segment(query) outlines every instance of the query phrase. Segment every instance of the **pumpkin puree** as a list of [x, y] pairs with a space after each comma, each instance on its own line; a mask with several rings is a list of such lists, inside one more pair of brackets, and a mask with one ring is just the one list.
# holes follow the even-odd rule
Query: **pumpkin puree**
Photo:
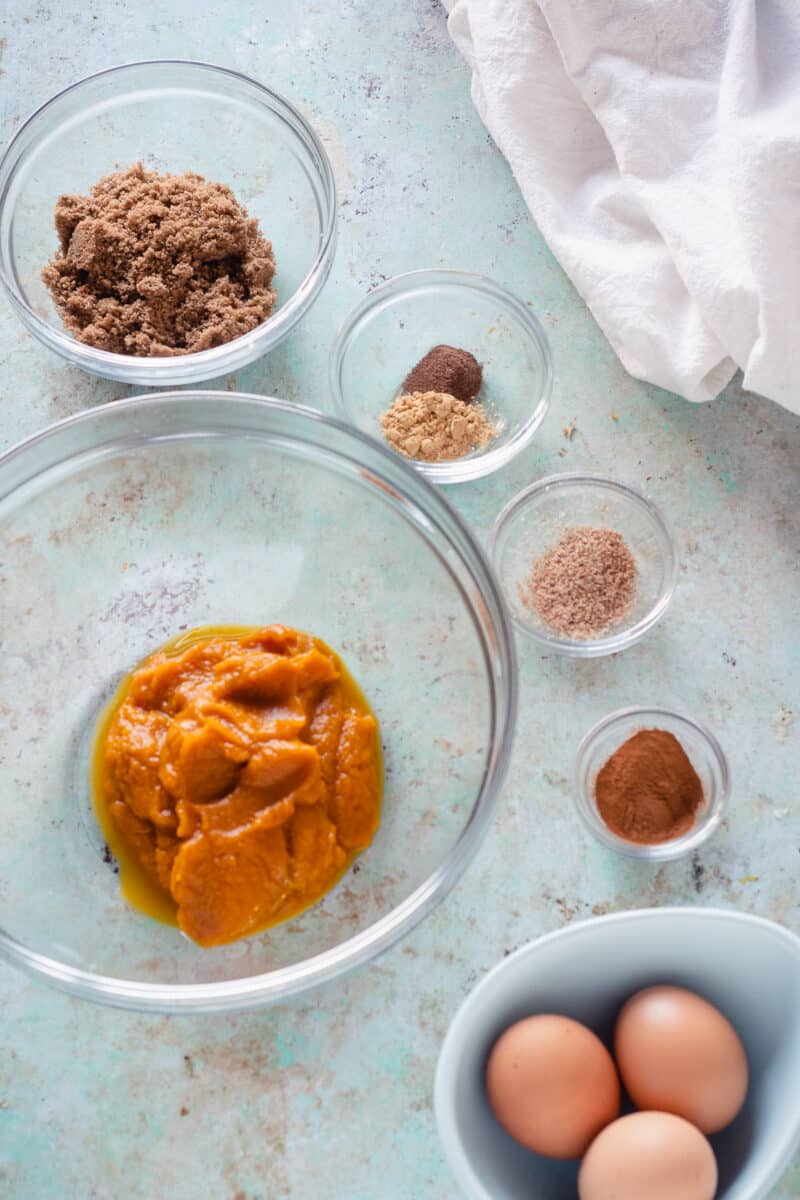
[[122, 892], [131, 903], [153, 916], [173, 922], [202, 947], [228, 943], [284, 920], [314, 903], [332, 887], [358, 852], [369, 846], [379, 823], [382, 773], [378, 725], [365, 700], [336, 654], [317, 638], [278, 624], [253, 631], [229, 627], [192, 630], [147, 659], [123, 684], [100, 727], [94, 757], [95, 811], [120, 865]]

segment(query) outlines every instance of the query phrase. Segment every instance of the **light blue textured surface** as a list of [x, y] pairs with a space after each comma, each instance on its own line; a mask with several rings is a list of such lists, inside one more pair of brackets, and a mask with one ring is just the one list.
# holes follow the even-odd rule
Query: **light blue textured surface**
[[[176, 0], [153, 6], [110, 0], [12, 1], [0, 18], [3, 49], [0, 108], [4, 140], [28, 111], [59, 88], [92, 70], [133, 58], [175, 56], [215, 60], [253, 74], [293, 99], [314, 122], [331, 155], [340, 189], [340, 245], [332, 277], [311, 317], [269, 358], [221, 383], [226, 388], [286, 396], [327, 409], [326, 358], [337, 322], [368, 287], [402, 270], [439, 265], [481, 270], [529, 300], [551, 336], [556, 372], [553, 406], [535, 445], [498, 477], [450, 490], [450, 497], [482, 534], [517, 488], [554, 469], [612, 469], [660, 502], [676, 533], [682, 566], [676, 601], [664, 623], [643, 643], [616, 659], [584, 663], [542, 658], [529, 643], [520, 645], [521, 711], [514, 762], [492, 835], [456, 892], [424, 926], [376, 965], [301, 1002], [241, 1018], [150, 1019], [73, 1001], [0, 967], [0, 1192], [15, 1200], [425, 1200], [456, 1195], [438, 1145], [430, 1103], [435, 1059], [450, 1017], [469, 987], [505, 950], [562, 923], [609, 910], [683, 901], [737, 906], [800, 927], [798, 898], [800, 697], [798, 419], [732, 386], [718, 402], [699, 409], [628, 378], [533, 227], [505, 164], [471, 106], [467, 70], [448, 40], [439, 0], [384, 6], [359, 0], [305, 4], [236, 0], [213, 9]], [[653, 870], [620, 860], [588, 842], [572, 813], [568, 782], [576, 743], [595, 719], [621, 704], [655, 702], [683, 707], [709, 722], [730, 754], [735, 785], [726, 825], [697, 859]], [[123, 387], [83, 376], [40, 349], [1, 305], [2, 447], [67, 414], [126, 393]], [[776, 1200], [800, 1196], [800, 1161], [774, 1192]], [[578, 428], [569, 441], [561, 431], [574, 417]]]

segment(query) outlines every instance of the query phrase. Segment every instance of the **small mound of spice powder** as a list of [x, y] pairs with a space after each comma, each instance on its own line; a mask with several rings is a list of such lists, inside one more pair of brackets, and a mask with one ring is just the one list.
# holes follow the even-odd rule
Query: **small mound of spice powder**
[[521, 601], [534, 612], [547, 627], [566, 637], [577, 640], [593, 638], [609, 630], [628, 614], [636, 598], [638, 571], [633, 554], [621, 534], [613, 529], [583, 525], [565, 529], [558, 542], [534, 561], [529, 576], [519, 588]]
[[448, 393], [433, 391], [399, 395], [381, 417], [381, 431], [386, 442], [404, 456], [427, 462], [450, 461], [464, 456], [486, 444], [497, 433], [481, 404], [464, 402]]
[[404, 381], [402, 391], [407, 394], [422, 393], [432, 391], [449, 394], [460, 400], [467, 402], [473, 400], [479, 393], [482, 383], [482, 367], [475, 357], [468, 351], [445, 344], [439, 344], [426, 353], [411, 370]]
[[610, 830], [625, 840], [641, 844], [657, 844], [679, 837], [692, 827], [704, 798], [702, 783], [679, 740], [670, 732], [657, 729], [639, 730], [626, 740], [605, 763], [598, 773], [595, 785], [595, 797], [599, 814]]

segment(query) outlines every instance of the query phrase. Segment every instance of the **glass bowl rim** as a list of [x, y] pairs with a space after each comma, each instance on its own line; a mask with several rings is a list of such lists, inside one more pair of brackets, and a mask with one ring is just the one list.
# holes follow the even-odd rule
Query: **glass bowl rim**
[[80, 365], [95, 364], [97, 370], [119, 379], [113, 372], [138, 369], [150, 372], [164, 384], [169, 384], [171, 375], [190, 373], [194, 383], [224, 370], [231, 353], [267, 339], [274, 345], [291, 329], [320, 289], [330, 271], [335, 247], [337, 201], [335, 179], [329, 158], [319, 137], [309, 122], [288, 99], [251, 76], [232, 68], [202, 60], [174, 58], [154, 58], [124, 62], [96, 71], [69, 84], [45, 100], [24, 119], [9, 141], [0, 157], [0, 212], [5, 208], [8, 190], [30, 148], [22, 143], [46, 112], [64, 98], [104, 77], [118, 76], [135, 69], [170, 67], [197, 69], [231, 79], [255, 89], [263, 95], [272, 111], [303, 145], [306, 151], [313, 150], [320, 166], [314, 170], [321, 181], [325, 200], [321, 244], [311, 267], [285, 304], [279, 307], [275, 315], [246, 333], [221, 345], [184, 355], [159, 357], [127, 355], [98, 349], [81, 342], [36, 313], [17, 287], [5, 258], [3, 242], [0, 238], [0, 281], [13, 303], [23, 310], [32, 330], [49, 347], [72, 361], [76, 355]]
[[341, 383], [341, 369], [348, 351], [366, 317], [392, 293], [405, 297], [433, 284], [445, 287], [460, 287], [490, 296], [516, 317], [539, 354], [542, 372], [540, 392], [533, 410], [513, 436], [503, 445], [488, 447], [468, 458], [440, 463], [428, 463], [408, 458], [416, 471], [437, 483], [457, 483], [481, 478], [503, 468], [532, 441], [548, 410], [553, 383], [552, 357], [546, 332], [533, 311], [509, 289], [485, 275], [451, 268], [420, 268], [393, 276], [368, 292], [344, 317], [334, 338], [329, 355], [329, 383], [337, 416], [354, 425]]
[[[600, 844], [629, 858], [660, 863], [687, 856], [699, 848], [720, 825], [729, 801], [731, 786], [731, 775], [727, 757], [715, 734], [701, 721], [688, 714], [667, 706], [630, 706], [612, 712], [593, 725], [583, 737], [576, 752], [573, 774], [573, 799], [576, 810], [584, 826]], [[629, 842], [617, 836], [607, 827], [598, 814], [588, 781], [588, 765], [591, 753], [599, 739], [610, 730], [634, 724], [647, 724], [660, 719], [666, 719], [693, 732], [705, 745], [719, 773], [719, 782], [710, 805], [699, 823], [682, 836], [663, 843], [643, 844]]]
[[512, 621], [516, 629], [538, 642], [543, 648], [566, 656], [584, 658], [604, 656], [623, 650], [636, 642], [662, 619], [672, 600], [677, 582], [679, 566], [674, 537], [658, 506], [631, 485], [599, 473], [575, 471], [551, 474], [536, 481], [511, 497], [497, 517], [489, 534], [488, 551], [490, 561], [505, 595], [506, 590], [498, 561], [499, 541], [503, 532], [519, 511], [549, 489], [585, 486], [613, 492], [636, 504], [649, 518], [659, 531], [666, 551], [664, 556], [665, 582], [660, 594], [649, 610], [630, 628], [590, 640], [580, 641], [558, 636], [536, 628], [517, 614], [515, 607], [509, 606]]
[[[510, 761], [517, 710], [517, 662], [511, 622], [503, 596], [476, 535], [439, 490], [396, 455], [350, 425], [311, 408], [273, 397], [202, 389], [189, 389], [130, 397], [83, 410], [29, 436], [0, 455], [0, 500], [50, 466], [40, 467], [3, 491], [4, 471], [37, 446], [75, 428], [114, 422], [114, 415], [200, 402], [220, 421], [239, 407], [278, 413], [318, 427], [321, 445], [325, 429], [334, 430], [351, 440], [355, 454], [346, 458], [368, 472], [370, 480], [400, 503], [421, 535], [424, 523], [437, 529], [466, 569], [478, 594], [474, 600], [465, 597], [481, 646], [490, 695], [489, 746], [482, 780], [460, 833], [445, 858], [409, 896], [366, 929], [331, 948], [291, 966], [241, 979], [199, 984], [147, 983], [98, 974], [60, 962], [28, 947], [0, 927], [0, 958], [70, 993], [114, 1007], [166, 1013], [212, 1013], [256, 1008], [300, 994], [369, 962], [405, 936], [442, 901], [460, 879], [488, 831]], [[86, 444], [57, 460], [59, 465], [86, 451]]]

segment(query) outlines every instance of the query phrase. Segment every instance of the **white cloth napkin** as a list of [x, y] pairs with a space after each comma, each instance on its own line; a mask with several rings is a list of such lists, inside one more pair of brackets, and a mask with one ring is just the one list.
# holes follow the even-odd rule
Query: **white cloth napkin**
[[695, 401], [713, 399], [740, 366], [746, 386], [800, 413], [800, 3], [796, 0], [445, 0], [452, 37], [472, 68], [473, 100], [499, 148], [508, 159], [539, 228], [630, 373]]

